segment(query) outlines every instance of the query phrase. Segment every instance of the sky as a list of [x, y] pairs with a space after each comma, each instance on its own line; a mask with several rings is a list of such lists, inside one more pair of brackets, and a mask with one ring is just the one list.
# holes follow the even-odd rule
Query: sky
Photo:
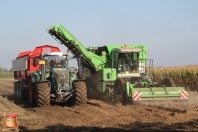
[[[0, 24], [1, 28], [0, 33], [0, 57], [1, 55], [0, 67], [9, 69], [12, 68], [12, 60], [14, 60], [21, 51], [33, 50], [37, 46], [48, 44], [57, 46], [64, 52], [68, 49], [56, 41], [46, 32], [46, 29], [55, 24], [61, 24], [86, 47], [91, 46], [134, 44], [145, 44], [147, 47], [147, 59], [154, 59], [154, 66], [178, 66], [198, 64], [198, 0], [91, 0], [56, 0], [58, 1], [50, 0], [36, 0], [32, 1], [22, 0], [17, 1], [11, 0], [0, 0]], [[71, 66], [76, 66], [76, 60], [71, 60]]]

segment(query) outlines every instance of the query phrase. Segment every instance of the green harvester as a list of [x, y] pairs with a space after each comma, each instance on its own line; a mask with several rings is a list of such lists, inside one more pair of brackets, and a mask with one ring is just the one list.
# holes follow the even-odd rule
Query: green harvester
[[78, 80], [84, 80], [86, 84], [87, 90], [87, 97], [90, 99], [102, 99], [113, 100], [117, 102], [123, 102], [121, 103], [131, 102], [152, 101], [161, 100], [188, 101], [188, 93], [184, 87], [176, 87], [176, 86], [172, 78], [166, 77], [162, 78], [159, 82], [153, 82], [152, 75], [153, 63], [153, 59], [147, 59], [146, 53], [147, 51], [146, 46], [141, 44], [114, 45], [91, 47], [86, 48], [70, 33], [61, 25], [57, 23], [57, 25], [52, 26], [47, 30], [50, 35], [54, 38], [60, 43], [66, 46], [77, 59], [79, 68], [78, 75]]

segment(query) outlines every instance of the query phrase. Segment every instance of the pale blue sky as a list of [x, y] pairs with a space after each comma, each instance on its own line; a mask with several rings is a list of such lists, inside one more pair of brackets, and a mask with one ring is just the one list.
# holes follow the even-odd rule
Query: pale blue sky
[[[0, 0], [0, 23], [1, 27], [0, 34], [0, 55], [2, 58], [0, 62], [0, 66], [4, 68], [11, 68], [13, 59], [17, 56], [20, 51], [32, 50], [37, 46], [44, 44], [49, 44], [59, 46], [62, 50], [66, 51], [67, 48], [57, 42], [46, 32], [46, 28], [56, 24], [61, 24], [79, 40], [85, 47], [92, 46], [98, 46], [116, 44], [138, 43], [147, 45], [148, 58], [154, 59], [154, 66], [174, 66], [196, 64], [198, 63], [198, 0], [99, 0], [56, 0], [42, 0], [44, 1], [36, 0], [32, 1], [18, 0]], [[75, 66], [75, 61], [72, 61], [72, 66]]]

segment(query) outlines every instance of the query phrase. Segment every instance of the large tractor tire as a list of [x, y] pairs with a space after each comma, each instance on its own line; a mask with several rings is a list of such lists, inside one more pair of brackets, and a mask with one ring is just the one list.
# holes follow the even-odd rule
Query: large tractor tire
[[164, 85], [166, 87], [176, 87], [176, 85], [173, 79], [169, 77], [165, 77], [167, 78], [162, 79], [160, 83], [160, 85]]
[[17, 83], [19, 82], [15, 82], [14, 85], [14, 90], [13, 97], [14, 95], [14, 100], [17, 100]]
[[124, 78], [117, 78], [114, 83], [114, 98], [116, 102], [124, 104], [126, 103], [126, 99], [125, 92], [123, 89], [122, 85], [126, 82]]
[[18, 101], [19, 99], [19, 81], [17, 81], [16, 84], [16, 96], [15, 100]]
[[21, 101], [22, 94], [23, 84], [22, 85], [23, 82], [22, 81], [18, 81], [18, 100]]
[[73, 101], [74, 105], [78, 105], [87, 103], [87, 92], [86, 85], [84, 81], [74, 81], [72, 85], [73, 85], [74, 93], [74, 99], [73, 97], [74, 100]]
[[36, 99], [37, 107], [49, 106], [50, 104], [50, 88], [48, 84], [49, 83], [37, 83], [36, 95]]

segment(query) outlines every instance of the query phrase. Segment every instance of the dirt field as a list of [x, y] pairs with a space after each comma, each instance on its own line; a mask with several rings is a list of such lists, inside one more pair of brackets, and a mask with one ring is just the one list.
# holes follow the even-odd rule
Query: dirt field
[[[10, 113], [16, 113], [18, 117], [19, 125], [20, 132], [34, 132], [39, 131], [43, 132], [58, 131], [62, 132], [69, 131], [85, 131], [83, 132], [100, 131], [140, 131], [144, 132], [148, 131], [152, 132], [157, 131], [198, 131], [198, 93], [194, 92], [190, 92], [189, 102], [182, 104], [174, 104], [170, 102], [162, 103], [147, 103], [140, 105], [126, 105], [128, 106], [114, 105], [106, 104], [100, 101], [94, 100], [89, 100], [87, 104], [83, 106], [77, 106], [69, 107], [58, 104], [53, 103], [52, 106], [41, 108], [30, 108], [26, 106], [27, 102], [14, 102], [12, 96], [13, 91], [13, 87], [12, 80], [6, 79], [8, 80], [0, 80], [0, 110], [1, 122], [4, 118], [4, 116]], [[3, 128], [2, 123], [0, 126], [0, 130]]]

